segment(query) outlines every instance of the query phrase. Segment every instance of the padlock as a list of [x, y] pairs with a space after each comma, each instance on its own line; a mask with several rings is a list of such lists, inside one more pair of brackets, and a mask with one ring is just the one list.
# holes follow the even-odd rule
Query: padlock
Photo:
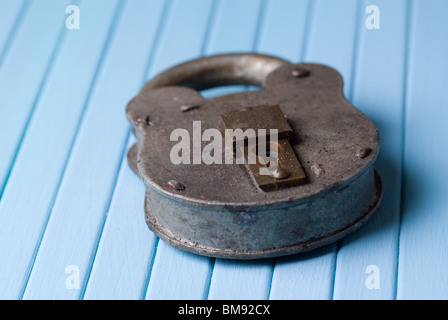
[[[171, 68], [153, 78], [126, 107], [127, 116], [138, 142], [128, 151], [128, 164], [142, 179], [146, 187], [145, 208], [146, 223], [155, 234], [167, 243], [187, 251], [206, 256], [234, 259], [251, 259], [273, 257], [299, 253], [331, 243], [358, 229], [372, 216], [381, 203], [382, 193], [381, 179], [374, 169], [380, 143], [379, 132], [372, 122], [344, 98], [342, 78], [336, 70], [320, 64], [294, 64], [273, 56], [249, 53], [208, 56], [189, 61]], [[233, 84], [254, 85], [261, 89], [223, 95], [205, 100], [198, 90]]]

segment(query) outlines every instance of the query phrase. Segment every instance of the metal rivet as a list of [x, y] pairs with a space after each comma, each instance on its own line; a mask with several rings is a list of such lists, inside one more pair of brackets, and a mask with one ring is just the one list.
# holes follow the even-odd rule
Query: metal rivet
[[184, 185], [176, 180], [171, 180], [167, 182], [167, 186], [171, 188], [176, 190], [177, 191], [181, 191], [185, 189], [185, 185]]
[[142, 118], [137, 118], [135, 122], [136, 125], [139, 126], [144, 126], [142, 125], [151, 126], [154, 124], [150, 121], [150, 117], [146, 115], [145, 120], [141, 119]]
[[199, 108], [199, 105], [182, 105], [180, 108], [180, 109], [182, 112], [186, 112]]
[[291, 71], [291, 75], [294, 77], [301, 78], [306, 77], [310, 75], [310, 71], [300, 67], [296, 67]]
[[278, 168], [272, 173], [272, 177], [273, 177], [278, 180], [280, 180], [288, 178], [290, 174], [288, 171], [282, 168]]
[[366, 158], [371, 152], [372, 150], [369, 148], [362, 148], [357, 151], [355, 155], [359, 158], [362, 159]]
[[145, 120], [145, 124], [148, 125], [152, 125], [154, 124], [150, 121], [150, 117], [148, 116], [146, 116]]

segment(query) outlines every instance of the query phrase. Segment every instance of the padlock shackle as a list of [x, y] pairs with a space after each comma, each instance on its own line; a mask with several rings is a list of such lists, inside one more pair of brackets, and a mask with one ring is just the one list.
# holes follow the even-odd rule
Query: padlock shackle
[[277, 57], [267, 55], [251, 53], [237, 53], [235, 54], [225, 54], [203, 57], [180, 64], [169, 69], [156, 76], [145, 85], [141, 92], [151, 89], [168, 86], [183, 86], [192, 88], [198, 90], [202, 90], [225, 85], [238, 85], [236, 84], [263, 86], [267, 75], [279, 67], [290, 64], [290, 62]]

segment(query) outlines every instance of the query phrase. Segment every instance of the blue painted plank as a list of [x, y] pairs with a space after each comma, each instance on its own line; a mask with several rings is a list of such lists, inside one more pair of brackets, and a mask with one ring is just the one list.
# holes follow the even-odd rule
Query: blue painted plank
[[448, 264], [448, 250], [447, 235], [448, 217], [447, 213], [448, 203], [447, 191], [448, 187], [448, 151], [446, 147], [448, 108], [448, 93], [447, 89], [448, 77], [448, 43], [445, 39], [448, 32], [448, 25], [446, 21], [446, 13], [448, 9], [448, 1], [416, 1], [412, 11], [411, 38], [409, 52], [405, 123], [403, 206], [400, 232], [397, 299], [448, 299], [448, 275], [446, 271]]
[[276, 300], [317, 300], [330, 299], [333, 280], [333, 275], [334, 271], [336, 243], [328, 246], [293, 256], [276, 259], [275, 267], [271, 285], [271, 289], [269, 299]]
[[[392, 1], [382, 0], [364, 1], [362, 8], [374, 4], [380, 9], [380, 30], [370, 29], [361, 26], [358, 59], [354, 81], [353, 104], [376, 123], [381, 137], [381, 149], [376, 165], [376, 169], [382, 177], [384, 194], [383, 202], [379, 211], [365, 227], [342, 241], [338, 253], [335, 280], [334, 299], [394, 299], [395, 292], [398, 245], [398, 235], [400, 208], [401, 182], [402, 142], [403, 124], [402, 126], [405, 65], [407, 4], [405, 0]], [[379, 277], [375, 279], [377, 286], [370, 281], [374, 279], [372, 272], [379, 273]], [[361, 25], [368, 15], [362, 12]]]
[[156, 75], [177, 64], [199, 57], [203, 46], [203, 39], [207, 36], [208, 28], [210, 21], [209, 15], [213, 5], [213, 1], [191, 0], [184, 1], [174, 0], [168, 0], [172, 5], [163, 29], [160, 35], [160, 43], [155, 54], [154, 60], [145, 80], [149, 80]]
[[43, 81], [52, 61], [52, 56], [56, 53], [58, 40], [65, 16], [66, 1], [55, 2], [48, 0], [43, 1], [30, 3], [30, 8], [24, 13], [23, 20], [14, 32], [14, 38], [10, 42], [6, 50], [2, 53], [0, 73], [0, 126], [2, 133], [9, 133], [0, 135], [0, 150], [2, 150], [2, 161], [0, 161], [0, 197], [2, 194], [19, 145], [42, 85]]
[[[206, 35], [210, 20], [209, 15], [211, 11], [213, 2], [197, 0], [175, 0], [167, 17], [164, 29], [160, 35], [161, 39], [151, 68], [148, 73], [148, 79], [169, 67], [201, 55], [203, 46], [203, 40]], [[148, 286], [145, 299], [203, 299], [205, 287], [207, 288], [210, 275], [209, 259], [207, 258], [183, 252], [167, 245], [163, 241], [158, 241], [151, 274], [149, 275]]]
[[[64, 23], [61, 26], [66, 34], [59, 53], [54, 62], [54, 67], [43, 90], [30, 123], [12, 172], [8, 187], [5, 191], [4, 213], [11, 221], [7, 220], [10, 227], [6, 233], [9, 243], [8, 253], [11, 257], [11, 265], [16, 268], [8, 272], [11, 277], [17, 279], [14, 294], [22, 293], [24, 281], [28, 278], [29, 268], [34, 267], [28, 282], [25, 293], [26, 298], [74, 297], [75, 293], [66, 289], [65, 282], [67, 265], [77, 264], [76, 260], [62, 266], [55, 262], [66, 263], [63, 256], [82, 251], [81, 243], [73, 234], [80, 236], [86, 235], [82, 231], [95, 235], [90, 229], [79, 230], [84, 226], [68, 220], [56, 226], [57, 220], [60, 214], [76, 219], [82, 217], [92, 225], [96, 222], [86, 218], [76, 205], [82, 202], [77, 196], [83, 196], [82, 190], [75, 190], [71, 203], [60, 206], [62, 201], [58, 201], [52, 206], [57, 192], [74, 137], [95, 77], [97, 64], [100, 60], [111, 24], [116, 23], [114, 16], [116, 2], [104, 1], [87, 2], [80, 3], [81, 23], [81, 30], [67, 30]], [[88, 180], [93, 177], [87, 165], [83, 173], [76, 172], [77, 178]], [[41, 236], [45, 230], [51, 210], [54, 214], [50, 221], [44, 241], [40, 243]], [[37, 251], [36, 263], [30, 266]], [[18, 268], [12, 261], [20, 261]], [[95, 199], [88, 195], [85, 200]], [[27, 258], [25, 263], [18, 259]], [[79, 264], [82, 273], [84, 265]], [[36, 41], [45, 36], [43, 33]], [[54, 227], [56, 232], [51, 232]]]
[[[307, 14], [310, 25], [306, 27], [309, 33], [298, 56], [299, 60], [330, 65], [339, 71], [345, 81], [344, 91], [349, 92], [352, 69], [352, 63], [354, 56], [357, 5], [356, 1], [320, 1], [312, 1]], [[333, 289], [334, 273], [337, 245], [333, 244], [327, 247], [293, 258], [280, 258], [276, 260], [269, 299], [331, 299]], [[334, 43], [341, 43], [345, 46], [337, 46], [339, 50], [333, 50]]]
[[359, 31], [364, 25], [364, 8], [361, 1], [353, 0], [344, 0], [332, 1], [318, 0], [311, 3], [310, 13], [314, 14], [310, 21], [311, 23], [308, 31], [308, 45], [303, 48], [302, 54], [304, 61], [312, 63], [319, 63], [327, 65], [337, 70], [343, 77], [344, 85], [343, 90], [346, 97], [350, 99], [352, 95], [352, 74], [354, 71], [354, 63], [356, 59], [356, 43]]
[[[9, 182], [4, 191], [0, 204], [0, 255], [3, 261], [8, 261], [0, 267], [0, 297], [4, 299], [13, 299], [21, 297], [31, 265], [36, 245], [40, 237], [42, 228], [45, 223], [46, 212], [41, 214], [33, 208], [48, 205], [52, 194], [41, 194], [42, 189], [53, 177], [51, 171], [45, 173], [38, 158], [41, 152], [38, 145], [28, 145], [28, 158], [20, 160], [20, 154], [27, 153], [22, 149], [10, 175], [9, 170], [15, 155], [20, 141], [34, 105], [41, 94], [41, 87], [45, 84], [46, 76], [51, 68], [52, 59], [57, 53], [58, 36], [63, 26], [66, 2], [42, 1], [32, 3], [7, 52], [0, 73], [0, 127], [2, 131], [0, 138], [1, 159], [0, 164], [0, 193], [6, 180], [10, 176]], [[41, 175], [33, 184], [32, 177], [36, 173]], [[47, 16], [46, 20], [41, 18]]]
[[[129, 167], [124, 157], [122, 163], [113, 197], [95, 259], [84, 297], [89, 300], [98, 299], [142, 299], [146, 293], [146, 282], [157, 237], [150, 231], [145, 222], [144, 215], [144, 201], [145, 191], [141, 181]], [[130, 138], [126, 150], [131, 147], [136, 139]]]
[[261, 2], [260, 0], [248, 0], [244, 1], [228, 0], [217, 0], [217, 9], [211, 34], [205, 50], [206, 54], [215, 54], [239, 52], [251, 51], [253, 47], [254, 38], [257, 32], [257, 26]]
[[147, 293], [145, 298], [149, 300], [183, 300], [181, 299], [196, 300], [205, 299], [211, 275], [211, 261], [209, 258], [196, 255], [188, 252], [182, 251], [169, 245], [162, 241], [158, 241], [157, 254], [154, 263], [148, 287]]
[[262, 300], [267, 298], [269, 293], [272, 271], [273, 259], [266, 259], [258, 261], [240, 261], [217, 259], [214, 266], [208, 298], [220, 300]]
[[[146, 73], [146, 68], [157, 45], [157, 35], [165, 7], [165, 1], [161, 0], [134, 0], [128, 2], [123, 11], [123, 16], [104, 63], [104, 71], [98, 80], [98, 90], [92, 95], [91, 108], [100, 108], [95, 114], [87, 112], [86, 117], [91, 126], [85, 132], [87, 141], [89, 135], [94, 135], [96, 130], [119, 131], [120, 137], [110, 134], [106, 141], [99, 141], [95, 153], [103, 153], [109, 159], [122, 157], [120, 171], [109, 210], [85, 293], [84, 299], [141, 299], [146, 288], [146, 280], [156, 238], [146, 226], [143, 211], [144, 188], [142, 182], [129, 168], [126, 157], [127, 152], [123, 152], [122, 142], [129, 134], [130, 128], [124, 116], [124, 109], [127, 102], [139, 91]], [[113, 177], [114, 171], [103, 172], [101, 161], [96, 160], [96, 172]], [[98, 126], [93, 122], [103, 119], [102, 113], [107, 114], [109, 126]], [[127, 151], [135, 140], [132, 136], [125, 149]], [[114, 117], [110, 116], [110, 109], [114, 110]], [[108, 144], [117, 144], [113, 148]], [[113, 89], [113, 95], [108, 94]]]
[[258, 44], [256, 50], [261, 53], [271, 54], [282, 58], [294, 63], [298, 63], [301, 58], [301, 53], [304, 47], [304, 40], [307, 36], [306, 34], [307, 16], [309, 5], [309, 0], [268, 0], [265, 5], [264, 22], [260, 26]]
[[20, 27], [23, 17], [28, 8], [28, 3], [21, 0], [15, 1], [5, 0], [1, 0], [0, 3], [0, 69], [1, 67], [2, 57], [3, 57], [8, 48], [10, 43], [14, 40], [17, 29]]
[[[209, 55], [253, 51], [254, 44], [257, 40], [258, 26], [260, 21], [259, 17], [263, 12], [262, 4], [265, 3], [260, 0], [239, 1], [229, 0], [225, 1], [219, 0], [215, 0], [216, 6], [215, 14], [213, 17], [213, 25], [209, 32], [208, 40], [205, 44], [204, 55]], [[244, 91], [255, 87], [239, 85], [230, 85], [206, 90], [200, 93], [206, 98], [209, 98]]]

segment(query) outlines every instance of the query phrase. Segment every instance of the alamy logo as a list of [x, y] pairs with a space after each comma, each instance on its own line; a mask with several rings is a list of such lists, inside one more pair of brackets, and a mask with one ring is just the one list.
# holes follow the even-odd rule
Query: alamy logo
[[80, 288], [80, 270], [78, 266], [76, 265], [70, 265], [65, 268], [65, 273], [68, 274], [65, 283], [66, 288], [70, 290], [79, 290]]
[[380, 270], [378, 266], [374, 265], [370, 265], [368, 266], [367, 266], [365, 271], [368, 276], [365, 281], [366, 288], [370, 290], [375, 289], [377, 290], [380, 289]]
[[[170, 141], [177, 142], [171, 149], [170, 154], [170, 159], [173, 164], [224, 164], [260, 164], [259, 175], [271, 175], [278, 168], [278, 129], [270, 129], [268, 134], [267, 129], [258, 129], [257, 132], [253, 129], [224, 129], [224, 153], [223, 149], [222, 133], [217, 129], [213, 128], [207, 129], [202, 133], [201, 126], [201, 121], [193, 121], [192, 138], [188, 130], [179, 128], [172, 131], [170, 137]], [[202, 149], [202, 142], [208, 142]]]
[[370, 5], [366, 7], [365, 13], [370, 15], [365, 19], [365, 24], [366, 28], [370, 30], [375, 29], [380, 29], [380, 10], [378, 6], [374, 5]]
[[80, 11], [78, 6], [74, 5], [69, 5], [68, 7], [67, 5], [65, 12], [70, 15], [66, 18], [66, 28], [70, 30], [75, 29], [80, 29]]

